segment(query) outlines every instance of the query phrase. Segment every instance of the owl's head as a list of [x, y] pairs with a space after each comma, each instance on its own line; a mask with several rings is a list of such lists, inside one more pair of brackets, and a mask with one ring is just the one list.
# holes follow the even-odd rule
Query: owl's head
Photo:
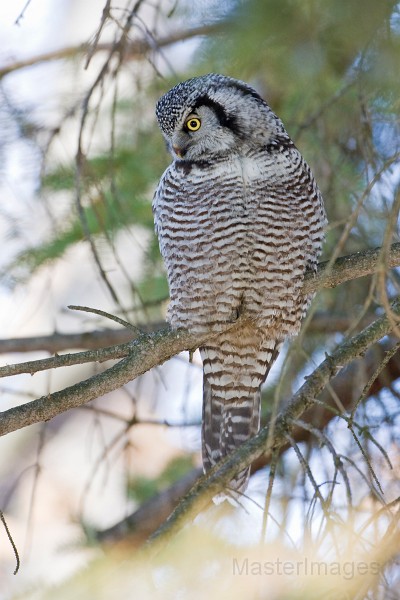
[[210, 74], [190, 79], [179, 84], [161, 97], [156, 106], [156, 113], [159, 124], [173, 156], [187, 160], [198, 160], [227, 155], [266, 145], [287, 136], [282, 123], [256, 91], [244, 82], [218, 74]]

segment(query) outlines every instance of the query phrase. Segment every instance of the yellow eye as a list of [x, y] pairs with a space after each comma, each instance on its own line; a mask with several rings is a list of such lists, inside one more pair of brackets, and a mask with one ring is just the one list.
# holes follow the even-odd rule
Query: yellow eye
[[195, 117], [190, 117], [186, 120], [185, 124], [186, 128], [190, 131], [197, 131], [201, 126], [201, 121], [199, 118]]

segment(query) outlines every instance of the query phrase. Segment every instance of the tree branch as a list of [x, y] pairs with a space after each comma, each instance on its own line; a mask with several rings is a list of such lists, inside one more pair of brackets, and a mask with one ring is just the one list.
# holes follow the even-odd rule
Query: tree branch
[[[124, 54], [124, 58], [133, 60], [140, 58], [147, 52], [195, 37], [209, 35], [215, 32], [221, 28], [220, 24], [214, 25], [211, 24], [191, 29], [178, 31], [156, 40], [150, 41], [148, 39], [136, 40], [127, 45]], [[36, 55], [29, 59], [21, 60], [0, 68], [0, 79], [9, 74], [15, 71], [45, 62], [73, 58], [78, 55], [87, 53], [90, 49], [90, 45], [86, 44], [70, 46], [57, 50]], [[115, 43], [98, 43], [94, 48], [94, 53], [103, 52], [111, 52], [115, 46]]]
[[[167, 327], [160, 331], [148, 336], [141, 336], [129, 344], [128, 356], [105, 371], [64, 389], [0, 413], [0, 436], [25, 426], [35, 423], [48, 420], [60, 413], [77, 407], [87, 402], [117, 389], [154, 367], [163, 363], [185, 349], [191, 348], [206, 341], [209, 335], [200, 336], [183, 330], [173, 331]], [[53, 359], [46, 359], [42, 361], [31, 361], [42, 363]], [[86, 353], [76, 353], [75, 357]]]
[[[381, 248], [376, 248], [337, 259], [333, 265], [329, 267], [329, 262], [319, 263], [316, 274], [310, 272], [306, 273], [303, 290], [305, 294], [313, 293], [324, 287], [331, 288], [348, 281], [374, 273], [378, 264]], [[107, 360], [118, 359], [129, 356], [132, 346], [132, 342], [89, 351], [52, 357], [40, 360], [31, 361], [0, 367], [0, 378], [25, 373], [33, 373], [52, 368], [69, 366], [91, 362], [103, 362]], [[400, 266], [400, 242], [391, 246], [387, 264], [388, 268]], [[0, 340], [0, 348], [4, 347], [9, 349], [16, 344], [15, 340]], [[182, 347], [179, 351], [196, 348], [200, 345], [193, 339], [192, 346]], [[75, 334], [70, 337], [66, 337], [64, 342], [77, 341]], [[132, 340], [132, 332], [127, 330], [126, 336]], [[37, 338], [38, 342], [37, 348], [46, 338]], [[159, 356], [162, 362], [170, 358]], [[22, 343], [27, 344], [29, 338], [24, 338]], [[169, 330], [164, 328], [164, 333], [168, 336]], [[82, 336], [87, 341], [86, 334]], [[108, 335], [112, 335], [109, 330]]]
[[[0, 339], [0, 354], [7, 353], [25, 353], [43, 351], [52, 354], [74, 348], [79, 349], [97, 350], [108, 346], [124, 344], [131, 341], [137, 337], [137, 333], [125, 327], [121, 328], [107, 328], [81, 333], [63, 333], [57, 332], [47, 335], [17, 338]], [[165, 322], [159, 322], [136, 326], [143, 333], [153, 332], [165, 326]]]
[[[327, 269], [329, 261], [319, 264], [317, 273], [314, 277], [312, 274], [307, 274], [303, 288], [304, 294], [312, 293], [322, 288], [333, 288], [350, 280], [358, 278], [375, 273], [377, 269], [382, 250], [382, 248], [377, 248], [359, 252], [343, 257], [337, 259], [331, 268]], [[386, 264], [387, 269], [400, 266], [400, 243], [396, 243], [391, 245]]]
[[[133, 333], [129, 328], [104, 328], [88, 332], [66, 333], [56, 332], [52, 334], [27, 337], [0, 339], [0, 354], [17, 353], [28, 353], [41, 351], [53, 354], [72, 349], [97, 350], [130, 342], [137, 337], [137, 333]], [[316, 312], [307, 328], [307, 334], [324, 334], [348, 331], [352, 323], [352, 318], [345, 314], [322, 312]], [[165, 326], [165, 321], [156, 321], [152, 323], [140, 324], [136, 326], [142, 333], [149, 333], [159, 330]], [[361, 321], [360, 326], [364, 327], [374, 320], [373, 316], [368, 314]], [[108, 356], [99, 356], [98, 361], [108, 360]], [[122, 358], [116, 355], [112, 358]]]
[[[173, 331], [166, 328], [153, 334], [140, 336], [130, 343], [94, 351], [90, 351], [13, 365], [8, 365], [0, 368], [0, 377], [20, 373], [33, 373], [40, 370], [85, 362], [106, 360], [124, 357], [120, 362], [101, 373], [61, 390], [27, 403], [0, 413], [0, 436], [25, 426], [50, 419], [62, 412], [81, 405], [118, 388], [141, 375], [155, 366], [160, 365], [180, 352], [199, 347], [209, 338], [211, 334], [200, 336], [184, 330]], [[322, 286], [332, 287], [334, 281], [338, 284], [353, 278], [374, 272], [380, 253], [380, 248], [338, 259], [326, 275], [326, 263], [321, 264], [316, 275], [307, 273], [304, 287], [305, 293], [314, 292]], [[389, 265], [394, 266], [400, 264], [400, 244], [394, 244], [388, 257]], [[237, 322], [228, 326], [234, 328], [240, 325], [242, 316]]]
[[[33, 374], [40, 371], [56, 368], [70, 366], [92, 362], [104, 362], [108, 360], [113, 360], [123, 358], [129, 355], [132, 347], [132, 343], [125, 343], [103, 348], [71, 354], [57, 355], [53, 357], [8, 365], [0, 368], [0, 377], [6, 377], [26, 373]], [[143, 339], [143, 336], [139, 336], [139, 339]]]

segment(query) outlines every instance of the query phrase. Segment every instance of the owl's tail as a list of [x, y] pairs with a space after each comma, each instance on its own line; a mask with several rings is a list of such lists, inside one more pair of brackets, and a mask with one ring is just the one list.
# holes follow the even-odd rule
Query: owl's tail
[[[261, 333], [255, 336], [253, 327], [251, 331], [243, 330], [240, 335], [227, 332], [205, 347], [200, 349], [203, 362], [203, 399], [202, 444], [203, 467], [206, 472], [221, 459], [235, 450], [259, 431], [260, 422], [261, 386], [280, 349], [281, 344], [270, 340], [265, 340]], [[250, 467], [239, 472], [229, 485], [226, 495], [234, 498], [244, 492], [247, 486], [250, 473]]]

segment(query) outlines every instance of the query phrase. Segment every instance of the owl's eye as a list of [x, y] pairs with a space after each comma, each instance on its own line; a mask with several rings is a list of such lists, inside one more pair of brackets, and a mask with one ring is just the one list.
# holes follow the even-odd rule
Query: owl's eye
[[192, 116], [187, 119], [185, 123], [185, 127], [190, 131], [197, 131], [201, 126], [201, 121], [198, 117], [194, 117]]

